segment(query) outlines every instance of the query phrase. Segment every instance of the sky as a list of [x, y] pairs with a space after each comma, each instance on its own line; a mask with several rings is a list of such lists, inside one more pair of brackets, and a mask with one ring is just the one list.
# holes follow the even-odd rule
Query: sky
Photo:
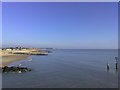
[[108, 2], [109, 3], [105, 2], [100, 3], [96, 2], [87, 2], [89, 3], [83, 2], [70, 2], [55, 2], [25, 2], [4, 2], [2, 5], [2, 41], [3, 47], [20, 46], [29, 47], [50, 48], [72, 49], [116, 49], [118, 46], [118, 8], [117, 3], [113, 2], [112, 3]]

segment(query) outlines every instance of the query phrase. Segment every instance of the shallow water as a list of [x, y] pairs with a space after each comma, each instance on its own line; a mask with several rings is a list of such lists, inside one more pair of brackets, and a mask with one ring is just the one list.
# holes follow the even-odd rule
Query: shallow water
[[[31, 72], [21, 73], [22, 74], [15, 73], [11, 73], [3, 74], [3, 88], [113, 88], [118, 87], [118, 72], [116, 72], [115, 67], [115, 62], [114, 57], [118, 56], [118, 54], [117, 50], [85, 50], [69, 49], [65, 49], [63, 50], [53, 50], [52, 49], [53, 53], [51, 53], [47, 56], [32, 56], [27, 59], [12, 63], [11, 62], [10, 66], [13, 65], [19, 66], [17, 65], [22, 64], [22, 66], [27, 66], [27, 67], [32, 69], [32, 71]], [[110, 65], [110, 70], [108, 71], [107, 72], [106, 65], [108, 62]], [[28, 61], [31, 59], [32, 57], [32, 61]]]

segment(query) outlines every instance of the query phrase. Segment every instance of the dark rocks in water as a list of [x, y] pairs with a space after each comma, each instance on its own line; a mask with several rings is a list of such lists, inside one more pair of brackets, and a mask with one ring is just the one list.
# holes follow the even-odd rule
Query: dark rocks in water
[[13, 67], [4, 66], [2, 69], [3, 74], [4, 73], [11, 72], [22, 72], [20, 73], [30, 71], [32, 70], [25, 67], [15, 67], [11, 66]]
[[10, 68], [6, 66], [5, 65], [2, 69], [3, 71], [1, 72], [9, 72], [10, 70]]

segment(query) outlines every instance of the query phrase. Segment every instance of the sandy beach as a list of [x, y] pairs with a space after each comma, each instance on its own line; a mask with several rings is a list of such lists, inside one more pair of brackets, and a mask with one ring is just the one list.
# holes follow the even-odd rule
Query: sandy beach
[[5, 49], [0, 51], [0, 67], [2, 67], [11, 63], [19, 60], [23, 60], [30, 56], [31, 55], [47, 55], [45, 50], [36, 49], [32, 48], [34, 49], [30, 48], [28, 49], [20, 49], [22, 50], [16, 49]]
[[2, 67], [16, 61], [25, 59], [29, 57], [31, 55], [19, 55], [13, 54], [10, 54], [6, 55], [0, 55], [0, 67]]

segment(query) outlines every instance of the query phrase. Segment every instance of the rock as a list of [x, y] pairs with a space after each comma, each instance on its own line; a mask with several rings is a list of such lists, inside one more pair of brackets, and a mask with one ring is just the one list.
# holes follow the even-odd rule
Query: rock
[[22, 73], [20, 70], [18, 73]]
[[4, 66], [2, 69], [3, 74], [4, 73], [11, 72], [16, 72], [20, 73], [30, 71], [32, 70], [25, 67], [15, 67], [11, 66], [13, 67]]

